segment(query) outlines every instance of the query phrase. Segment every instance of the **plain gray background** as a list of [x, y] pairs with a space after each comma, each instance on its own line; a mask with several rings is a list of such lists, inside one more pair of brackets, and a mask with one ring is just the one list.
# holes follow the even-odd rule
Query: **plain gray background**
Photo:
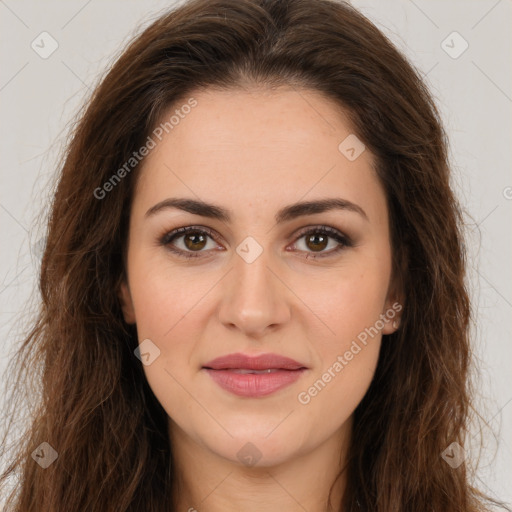
[[[480, 409], [489, 427], [482, 424], [473, 426], [473, 441], [482, 428], [486, 441], [476, 484], [492, 495], [512, 503], [512, 390], [510, 373], [512, 360], [512, 246], [511, 214], [512, 204], [511, 147], [512, 135], [511, 38], [512, 2], [508, 0], [401, 0], [353, 0], [353, 4], [382, 29], [423, 74], [437, 101], [449, 136], [454, 187], [467, 212], [468, 278], [475, 307], [477, 326], [473, 333], [475, 354], [480, 360], [480, 372], [476, 374]], [[171, 1], [83, 0], [38, 2], [34, 0], [0, 0], [1, 69], [0, 73], [1, 161], [0, 220], [2, 247], [0, 258], [0, 309], [2, 354], [0, 370], [5, 373], [0, 389], [2, 400], [9, 378], [9, 359], [27, 321], [37, 306], [37, 275], [41, 243], [42, 212], [48, 208], [57, 160], [72, 119], [103, 73], [129, 40], [161, 12], [176, 4]], [[45, 59], [30, 46], [39, 42], [39, 52], [49, 51], [52, 44], [59, 44], [54, 52]]]

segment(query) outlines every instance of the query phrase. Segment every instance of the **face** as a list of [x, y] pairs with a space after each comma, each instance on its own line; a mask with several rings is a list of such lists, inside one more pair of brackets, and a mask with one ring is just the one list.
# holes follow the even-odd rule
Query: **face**
[[[316, 92], [284, 88], [279, 90], [224, 91], [204, 90], [192, 95], [196, 105], [186, 110], [144, 159], [131, 210], [127, 258], [127, 278], [119, 292], [126, 322], [136, 324], [145, 373], [150, 387], [168, 414], [171, 440], [182, 440], [240, 465], [252, 459], [260, 466], [271, 466], [305, 454], [348, 431], [352, 413], [367, 391], [376, 367], [382, 336], [395, 331], [399, 307], [391, 291], [391, 247], [385, 194], [372, 167], [373, 157], [355, 136], [349, 122], [335, 103]], [[288, 208], [299, 203], [311, 203], [327, 200], [338, 201], [337, 206], [329, 209], [322, 205]], [[217, 208], [201, 208], [191, 201], [205, 202]], [[171, 206], [166, 199], [191, 200]], [[216, 364], [213, 359], [236, 354]]]

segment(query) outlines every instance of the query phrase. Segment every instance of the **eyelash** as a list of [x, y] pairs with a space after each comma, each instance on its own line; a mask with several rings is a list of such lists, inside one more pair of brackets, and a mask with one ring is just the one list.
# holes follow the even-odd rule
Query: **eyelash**
[[[206, 251], [183, 251], [172, 246], [171, 242], [180, 237], [190, 233], [205, 234], [214, 239], [214, 232], [208, 228], [204, 227], [189, 226], [176, 229], [163, 235], [158, 242], [177, 255], [186, 259], [202, 257], [201, 253]], [[320, 234], [325, 235], [337, 241], [340, 245], [336, 248], [326, 253], [307, 253], [306, 258], [318, 259], [332, 256], [349, 247], [353, 246], [351, 239], [337, 230], [328, 226], [323, 225], [301, 231], [297, 236], [297, 240], [305, 236], [313, 234]]]

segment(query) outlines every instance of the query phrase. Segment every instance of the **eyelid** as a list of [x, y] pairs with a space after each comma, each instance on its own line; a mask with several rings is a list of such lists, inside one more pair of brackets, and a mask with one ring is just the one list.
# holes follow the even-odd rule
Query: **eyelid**
[[327, 225], [317, 224], [312, 224], [299, 229], [292, 234], [291, 237], [295, 238], [303, 236], [312, 232], [323, 231], [327, 232], [334, 236], [344, 237], [347, 241], [351, 241], [349, 237], [341, 231], [333, 227]]

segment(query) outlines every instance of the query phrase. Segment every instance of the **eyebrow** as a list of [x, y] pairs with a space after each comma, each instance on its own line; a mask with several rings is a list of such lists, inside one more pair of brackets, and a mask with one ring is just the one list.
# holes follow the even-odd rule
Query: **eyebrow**
[[[358, 205], [345, 199], [337, 198], [328, 198], [326, 199], [295, 203], [282, 208], [276, 213], [275, 218], [276, 223], [283, 223], [294, 219], [303, 216], [321, 213], [332, 210], [344, 210], [357, 213], [362, 216], [365, 220], [369, 221], [368, 217], [364, 210]], [[197, 215], [230, 223], [232, 218], [231, 212], [223, 207], [200, 200], [185, 198], [168, 198], [156, 204], [147, 210], [145, 217], [148, 218], [163, 210], [170, 209], [179, 209]]]

